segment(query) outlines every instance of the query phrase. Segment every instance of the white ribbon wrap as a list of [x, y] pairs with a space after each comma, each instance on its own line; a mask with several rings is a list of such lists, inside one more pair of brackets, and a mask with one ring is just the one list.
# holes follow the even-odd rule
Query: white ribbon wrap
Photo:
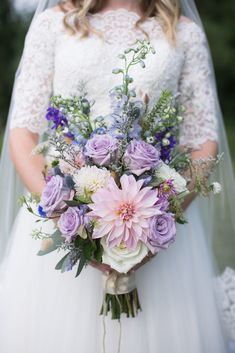
[[136, 288], [135, 275], [135, 273], [133, 272], [127, 274], [123, 274], [115, 272], [110, 272], [112, 273], [103, 273], [103, 288], [105, 289], [105, 293], [114, 295], [118, 295], [130, 293], [132, 291]]

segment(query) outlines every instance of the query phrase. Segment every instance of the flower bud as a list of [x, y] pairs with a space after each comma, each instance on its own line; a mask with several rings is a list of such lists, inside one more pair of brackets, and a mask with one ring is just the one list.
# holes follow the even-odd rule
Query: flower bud
[[170, 143], [170, 141], [166, 138], [165, 137], [162, 141], [162, 145], [164, 146], [168, 146]]
[[214, 194], [218, 194], [222, 191], [222, 187], [220, 183], [216, 182], [213, 182], [211, 186], [212, 190]]

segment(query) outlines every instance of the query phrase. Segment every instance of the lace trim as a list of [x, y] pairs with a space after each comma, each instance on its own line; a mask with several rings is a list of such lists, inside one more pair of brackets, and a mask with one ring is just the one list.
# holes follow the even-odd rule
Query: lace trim
[[30, 30], [26, 38], [24, 53], [20, 73], [16, 83], [13, 99], [13, 107], [10, 128], [26, 128], [32, 132], [41, 134], [46, 130], [47, 124], [44, 117], [52, 91], [52, 86], [54, 67], [55, 29], [56, 29], [52, 20], [52, 15], [51, 11], [47, 10], [37, 17]]
[[193, 149], [200, 149], [201, 145], [209, 140], [216, 141], [218, 140], [215, 99], [214, 91], [212, 86], [211, 69], [209, 61], [209, 53], [205, 36], [200, 27], [193, 23], [185, 23], [181, 22], [179, 26], [179, 32], [185, 48], [185, 58], [179, 85], [181, 103], [185, 107], [184, 122], [181, 133], [181, 144]]
[[117, 10], [110, 10], [103, 13], [91, 14], [89, 16], [91, 26], [103, 34], [103, 38], [105, 42], [111, 45], [118, 45], [123, 46], [123, 44], [126, 46], [131, 45], [136, 42], [136, 39], [147, 39], [146, 32], [150, 35], [156, 32], [158, 26], [155, 18], [150, 18], [136, 27], [136, 24], [140, 17], [137, 13], [123, 9], [119, 9]]

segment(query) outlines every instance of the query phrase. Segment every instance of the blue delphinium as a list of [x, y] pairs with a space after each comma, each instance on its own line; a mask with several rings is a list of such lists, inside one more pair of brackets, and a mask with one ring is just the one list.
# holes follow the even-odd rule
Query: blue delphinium
[[102, 135], [107, 133], [107, 129], [103, 127], [100, 127], [96, 129], [92, 132], [91, 137], [92, 137], [98, 134], [98, 135]]
[[38, 208], [38, 212], [41, 217], [45, 218], [46, 216], [46, 214], [43, 209], [42, 206], [39, 205]]
[[129, 138], [132, 139], [138, 139], [136, 140], [140, 139], [141, 135], [142, 128], [141, 127], [138, 121], [139, 120], [135, 120], [132, 126], [129, 131]]

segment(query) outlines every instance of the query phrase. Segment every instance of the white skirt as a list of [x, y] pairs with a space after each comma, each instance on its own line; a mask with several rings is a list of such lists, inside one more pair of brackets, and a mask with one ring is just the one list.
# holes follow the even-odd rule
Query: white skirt
[[[63, 254], [55, 252], [43, 257], [35, 256], [40, 247], [40, 241], [33, 240], [30, 235], [37, 226], [34, 217], [24, 209], [21, 209], [15, 222], [9, 254], [5, 262], [4, 276], [0, 282], [0, 353], [103, 353], [103, 318], [99, 315], [103, 293], [101, 272], [88, 266], [76, 280], [73, 272], [62, 274], [54, 269]], [[196, 204], [192, 204], [188, 212], [189, 224], [178, 227], [177, 240], [167, 251], [163, 251], [150, 262], [137, 271], [136, 278], [142, 311], [137, 318], [122, 318], [121, 353], [223, 353], [227, 351], [219, 318], [213, 287], [213, 274], [208, 251]], [[105, 353], [118, 353], [119, 323], [106, 316], [105, 322], [106, 330]], [[51, 225], [47, 224], [49, 232]]]

